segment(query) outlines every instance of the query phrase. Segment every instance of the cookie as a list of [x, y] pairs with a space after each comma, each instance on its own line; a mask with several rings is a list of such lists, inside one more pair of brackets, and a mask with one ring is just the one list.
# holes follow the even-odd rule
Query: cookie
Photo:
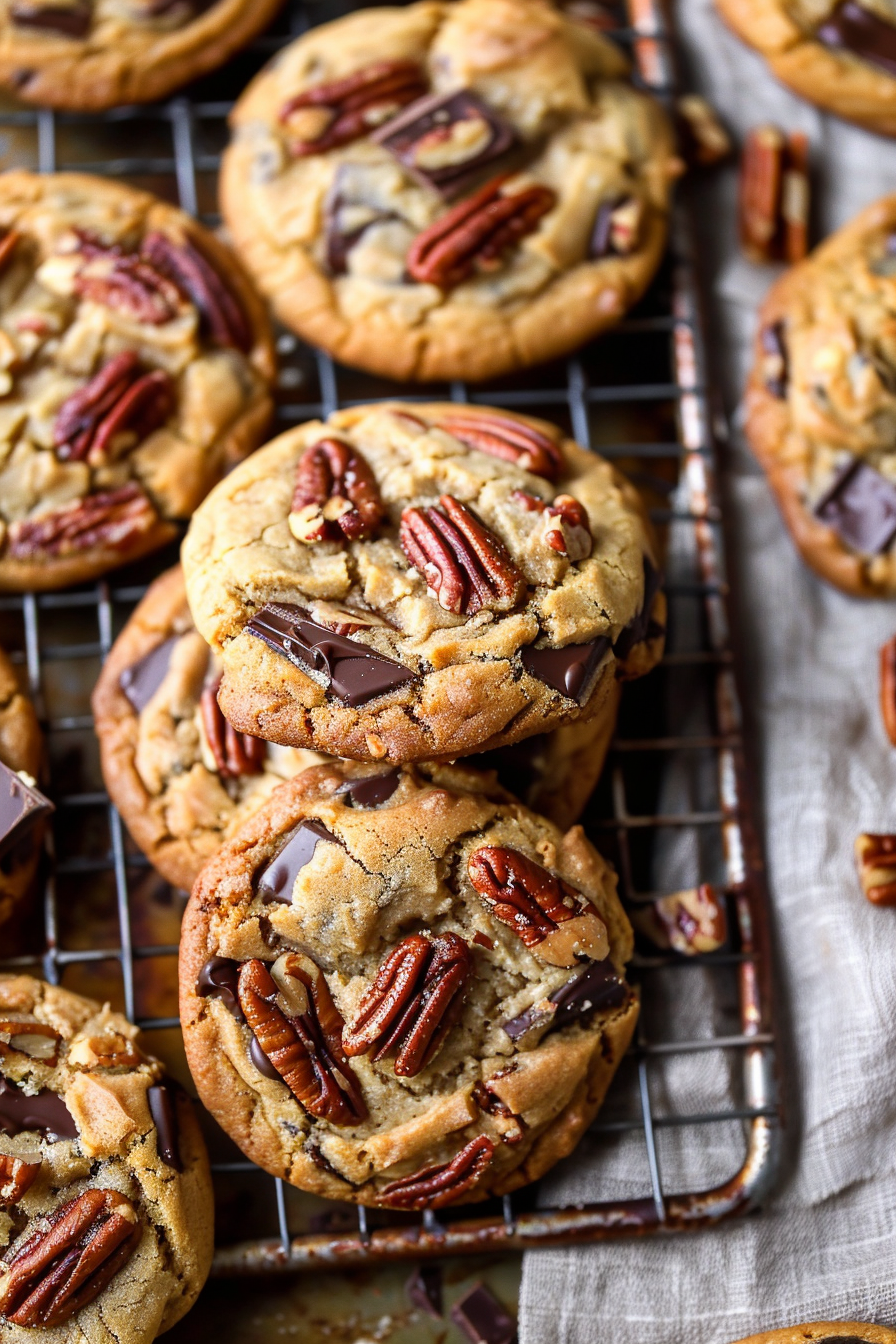
[[406, 7], [367, 9], [314, 29], [284, 51], [249, 85], [232, 114], [233, 139], [221, 167], [221, 207], [237, 250], [282, 321], [343, 362], [395, 379], [485, 379], [564, 354], [617, 322], [643, 292], [657, 268], [665, 243], [670, 179], [680, 170], [669, 125], [659, 105], [624, 82], [625, 60], [609, 40], [540, 0], [463, 0], [455, 5], [426, 0]]
[[32, 787], [40, 774], [42, 762], [42, 737], [34, 709], [29, 699], [22, 693], [13, 666], [0, 648], [0, 927], [22, 910], [23, 904], [33, 887], [40, 856], [40, 844], [44, 821], [52, 808], [48, 801]]
[[577, 826], [564, 834], [475, 771], [458, 766], [372, 768], [344, 762], [312, 768], [279, 788], [203, 869], [187, 906], [180, 949], [181, 1015], [188, 1061], [203, 1102], [249, 1157], [268, 1171], [320, 1195], [390, 1208], [427, 1209], [504, 1193], [534, 1179], [571, 1150], [595, 1114], [636, 1024], [638, 1000], [624, 979], [632, 932], [616, 896], [616, 878]]
[[786, 522], [805, 561], [821, 576], [850, 594], [887, 597], [896, 594], [896, 346], [891, 335], [891, 312], [896, 299], [896, 194], [871, 205], [788, 272], [771, 289], [761, 309], [753, 369], [747, 392], [747, 436], [766, 473]]
[[738, 1342], [738, 1344], [896, 1344], [896, 1331], [884, 1326], [857, 1322], [814, 1322], [756, 1334]]
[[896, 15], [889, 0], [715, 0], [720, 13], [737, 35], [763, 55], [775, 76], [803, 98], [836, 115], [883, 134], [896, 135]]
[[184, 213], [148, 194], [107, 180], [74, 174], [40, 176], [18, 171], [0, 175], [0, 576], [0, 591], [54, 588], [89, 579], [165, 544], [225, 470], [256, 447], [269, 421], [275, 364], [267, 318], [245, 275], [225, 246]]
[[402, 761], [461, 757], [607, 713], [617, 674], [646, 671], [661, 655], [664, 611], [654, 548], [638, 494], [607, 462], [584, 450], [544, 421], [455, 404], [381, 404], [352, 408], [286, 432], [229, 475], [195, 514], [181, 552], [188, 596], [196, 627], [220, 657], [224, 669], [218, 703], [237, 731], [352, 759]]
[[252, 811], [256, 810], [278, 784], [325, 758], [318, 753], [271, 744], [233, 732], [226, 723], [214, 697], [219, 671], [217, 660], [192, 625], [180, 567], [174, 567], [154, 582], [110, 651], [92, 697], [103, 775], [111, 797], [132, 835], [159, 872], [175, 886], [190, 890], [203, 864]]
[[210, 1170], [198, 1124], [186, 1092], [165, 1078], [160, 1063], [140, 1050], [136, 1029], [121, 1015], [70, 992], [25, 976], [0, 976], [0, 1331], [5, 1344], [31, 1344], [36, 1335], [52, 1344], [146, 1344], [186, 1314], [205, 1280], [211, 1263], [213, 1216]]
[[181, 85], [220, 66], [265, 27], [282, 5], [282, 0], [11, 0], [0, 19], [0, 83], [25, 101], [61, 109], [88, 111], [162, 98]]

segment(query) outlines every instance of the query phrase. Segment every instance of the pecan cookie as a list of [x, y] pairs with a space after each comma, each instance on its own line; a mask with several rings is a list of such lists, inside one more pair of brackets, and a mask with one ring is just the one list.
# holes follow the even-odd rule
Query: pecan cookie
[[218, 703], [237, 731], [353, 759], [402, 761], [465, 756], [606, 713], [617, 674], [647, 671], [661, 654], [664, 610], [649, 531], [637, 493], [607, 462], [585, 451], [546, 422], [458, 404], [380, 404], [350, 409], [286, 432], [229, 475], [195, 514], [181, 554], [195, 625], [222, 660], [223, 674]]
[[186, 910], [180, 951], [181, 1011], [188, 1061], [204, 1103], [245, 1152], [265, 1169], [321, 1195], [398, 1209], [436, 1208], [507, 1192], [535, 1178], [571, 1150], [595, 1114], [635, 1027], [638, 999], [624, 980], [632, 933], [616, 896], [616, 878], [577, 826], [565, 834], [476, 772], [457, 766], [374, 768], [343, 762], [313, 768], [282, 786], [202, 870]]
[[867, 208], [774, 284], [761, 310], [754, 365], [747, 393], [747, 433], [752, 447], [766, 471], [786, 522], [805, 560], [818, 574], [850, 594], [892, 597], [896, 592], [896, 344], [891, 317], [896, 299], [896, 198], [894, 194]]
[[21, 910], [25, 898], [32, 889], [39, 860], [42, 823], [51, 807], [33, 787], [40, 773], [42, 761], [42, 738], [32, 702], [21, 692], [14, 668], [0, 648], [0, 926]]
[[210, 1171], [203, 1142], [189, 1098], [137, 1044], [137, 1030], [123, 1016], [78, 995], [25, 976], [0, 976], [0, 1334], [5, 1344], [31, 1344], [37, 1338], [59, 1344], [146, 1344], [184, 1315], [201, 1289], [211, 1264], [213, 1212]]
[[73, 174], [44, 176], [12, 171], [0, 177], [0, 561], [0, 589], [49, 588], [85, 580], [154, 549], [176, 535], [175, 520], [186, 518], [226, 469], [257, 446], [270, 416], [274, 358], [267, 318], [248, 281], [226, 248], [185, 214], [150, 195], [106, 180]]
[[453, 5], [427, 0], [407, 7], [364, 10], [309, 32], [277, 57], [248, 88], [232, 114], [233, 138], [221, 170], [221, 207], [239, 253], [285, 323], [344, 362], [398, 379], [483, 379], [560, 355], [615, 323], [645, 289], [659, 262], [666, 236], [669, 182], [679, 169], [667, 120], [659, 106], [621, 80], [626, 62], [607, 39], [540, 0], [465, 0]]
[[893, 0], [715, 0], [719, 11], [735, 33], [765, 57], [773, 73], [800, 96], [828, 111], [886, 135], [896, 135], [896, 5]]
[[282, 4], [282, 0], [8, 0], [0, 18], [0, 83], [28, 102], [76, 111], [99, 110], [125, 103], [144, 102], [162, 98], [181, 85], [220, 66], [265, 27]]
[[760, 1333], [737, 1342], [737, 1344], [896, 1344], [896, 1331], [885, 1326], [858, 1322], [822, 1322], [808, 1323]]

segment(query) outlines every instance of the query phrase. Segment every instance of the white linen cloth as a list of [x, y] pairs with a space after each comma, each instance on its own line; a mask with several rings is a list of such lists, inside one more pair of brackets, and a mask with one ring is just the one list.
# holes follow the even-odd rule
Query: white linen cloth
[[[761, 1214], [703, 1233], [527, 1254], [520, 1305], [520, 1344], [722, 1344], [760, 1330], [822, 1318], [896, 1320], [896, 911], [872, 908], [859, 893], [852, 843], [861, 830], [896, 830], [896, 753], [885, 738], [878, 709], [877, 651], [896, 630], [896, 603], [850, 600], [813, 577], [796, 555], [760, 471], [739, 438], [737, 404], [749, 362], [756, 307], [776, 272], [744, 262], [737, 251], [736, 171], [719, 169], [700, 187], [701, 263], [711, 291], [711, 348], [735, 431], [723, 456], [727, 517], [734, 536], [739, 629], [747, 663], [742, 685], [758, 740], [751, 743], [760, 774], [760, 803], [778, 949], [777, 1004], [787, 1128], [787, 1160], [776, 1191]], [[815, 237], [823, 236], [880, 195], [896, 190], [896, 143], [863, 132], [803, 104], [775, 82], [762, 61], [727, 32], [709, 0], [678, 0], [676, 18], [690, 86], [708, 96], [740, 140], [748, 128], [766, 120], [809, 133], [813, 161]], [[650, 1194], [642, 1137], [582, 1146], [541, 1187], [543, 1204]], [[712, 1126], [682, 1143], [674, 1130], [660, 1130], [660, 1161], [666, 1190], [705, 1189], [733, 1174], [744, 1145], [737, 1125]], [[706, 1112], [726, 1106], [732, 1060], [714, 1051], [651, 1065], [651, 1096], [657, 1114]], [[678, 977], [667, 1018], [686, 1032], [690, 1013], [723, 1012], [703, 997], [713, 991], [699, 978]], [[656, 889], [673, 890], [689, 864], [681, 844], [654, 876]]]

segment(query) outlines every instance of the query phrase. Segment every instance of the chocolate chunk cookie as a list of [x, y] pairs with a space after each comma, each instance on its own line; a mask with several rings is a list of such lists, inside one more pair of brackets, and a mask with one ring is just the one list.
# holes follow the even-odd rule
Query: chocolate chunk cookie
[[279, 788], [203, 869], [186, 909], [180, 952], [181, 1014], [188, 1060], [203, 1101], [248, 1156], [266, 1169], [320, 1195], [399, 1209], [435, 1208], [509, 1191], [535, 1178], [571, 1150], [597, 1110], [637, 1021], [637, 998], [624, 980], [632, 933], [616, 896], [616, 878], [577, 826], [565, 834], [476, 773], [459, 766], [371, 768], [345, 762], [312, 768]]
[[773, 73], [800, 96], [839, 116], [886, 135], [896, 135], [896, 6], [892, 0], [716, 0], [719, 11], [738, 36], [765, 56]]
[[585, 451], [546, 422], [458, 404], [389, 404], [356, 407], [286, 432], [229, 475], [195, 514], [182, 553], [189, 602], [198, 629], [220, 657], [224, 669], [218, 702], [237, 731], [353, 759], [404, 761], [465, 756], [606, 713], [617, 673], [646, 671], [661, 654], [665, 610], [648, 526], [636, 491], [605, 461]]
[[42, 739], [36, 715], [31, 703], [21, 690], [13, 666], [0, 648], [0, 926], [21, 911], [25, 899], [32, 890], [38, 864], [43, 825], [51, 808], [46, 799], [33, 788], [40, 773], [42, 761]]
[[103, 179], [71, 174], [43, 176], [10, 171], [0, 181], [0, 589], [50, 588], [85, 580], [154, 549], [176, 534], [175, 520], [186, 518], [223, 472], [257, 445], [270, 417], [274, 358], [266, 316], [243, 272], [226, 248], [185, 214], [147, 194]]
[[483, 379], [560, 355], [617, 322], [648, 285], [663, 251], [670, 180], [679, 170], [669, 126], [659, 106], [624, 82], [625, 60], [607, 39], [541, 0], [464, 0], [456, 5], [426, 1], [401, 8], [366, 9], [309, 32], [278, 56], [247, 89], [232, 115], [234, 137], [221, 169], [221, 206], [238, 251], [285, 324], [343, 361], [395, 379]]
[[165, 1078], [160, 1063], [140, 1050], [136, 1030], [123, 1016], [90, 1000], [24, 975], [0, 977], [0, 1331], [4, 1344], [33, 1344], [35, 1338], [82, 1344], [146, 1344], [185, 1315], [203, 1285], [211, 1263], [213, 1212], [210, 1174], [205, 1149], [188, 1096]]
[[263, 29], [282, 5], [282, 0], [8, 0], [0, 18], [0, 83], [26, 101], [56, 108], [87, 111], [162, 98], [181, 85], [218, 67]]
[[757, 1334], [738, 1342], [738, 1344], [896, 1344], [896, 1331], [881, 1325], [853, 1322], [813, 1322]]
[[850, 594], [892, 597], [896, 592], [896, 348], [891, 315], [896, 299], [896, 194], [867, 208], [774, 284], [761, 310], [754, 365], [747, 393], [747, 432], [751, 446], [765, 469], [785, 519], [806, 562], [823, 577]]

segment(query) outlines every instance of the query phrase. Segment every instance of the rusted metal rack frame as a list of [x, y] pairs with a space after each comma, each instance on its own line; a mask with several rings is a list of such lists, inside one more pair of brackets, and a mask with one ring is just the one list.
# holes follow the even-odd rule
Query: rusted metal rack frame
[[[769, 911], [761, 858], [745, 779], [740, 705], [730, 645], [714, 446], [690, 230], [685, 209], [679, 206], [672, 226], [672, 300], [669, 312], [622, 323], [622, 333], [668, 332], [672, 349], [672, 381], [591, 387], [581, 358], [567, 360], [565, 386], [517, 386], [495, 393], [453, 384], [449, 393], [456, 401], [499, 399], [513, 408], [562, 406], [580, 443], [591, 446], [591, 409], [597, 405], [677, 403], [678, 443], [600, 444], [603, 455], [644, 462], [678, 455], [681, 474], [673, 508], [652, 510], [656, 522], [692, 525], [697, 578], [668, 585], [671, 598], [682, 593], [702, 604], [706, 639], [697, 650], [668, 649], [665, 666], [711, 671], [713, 734], [700, 737], [674, 735], [617, 739], [610, 758], [612, 810], [593, 824], [616, 840], [622, 895], [633, 905], [650, 898], [633, 881], [631, 854], [638, 837], [662, 827], [717, 827], [723, 839], [726, 892], [738, 927], [738, 947], [711, 958], [737, 978], [739, 1032], [652, 1043], [641, 1031], [634, 1047], [638, 1118], [595, 1123], [592, 1135], [642, 1129], [651, 1195], [608, 1203], [534, 1209], [506, 1196], [498, 1213], [441, 1220], [430, 1214], [392, 1226], [374, 1226], [361, 1207], [354, 1230], [292, 1235], [284, 1186], [245, 1161], [218, 1165], [217, 1177], [249, 1172], [272, 1184], [277, 1233], [268, 1238], [219, 1247], [214, 1269], [224, 1275], [383, 1262], [430, 1256], [528, 1249], [623, 1236], [703, 1227], [745, 1212], [759, 1204], [776, 1178], [780, 1131], [770, 987]], [[70, 592], [0, 598], [0, 612], [20, 616], [25, 647], [15, 655], [25, 663], [30, 689], [49, 735], [91, 728], [90, 712], [55, 716], [44, 699], [44, 662], [105, 657], [113, 640], [113, 606], [136, 603], [144, 588], [115, 585], [115, 579]], [[38, 169], [75, 168], [117, 176], [172, 175], [183, 208], [199, 214], [198, 174], [215, 171], [218, 158], [196, 146], [196, 126], [226, 117], [229, 104], [179, 98], [153, 109], [123, 109], [98, 120], [126, 127], [132, 117], [154, 118], [170, 127], [172, 155], [63, 163], [57, 152], [57, 116], [49, 111], [0, 113], [0, 130], [36, 126]], [[111, 848], [102, 863], [70, 863], [86, 878], [104, 867], [115, 875], [119, 946], [73, 949], [59, 947], [55, 883], [51, 872], [45, 892], [46, 951], [40, 961], [44, 976], [55, 983], [73, 963], [118, 961], [125, 1012], [135, 1017], [134, 963], [141, 958], [176, 956], [176, 946], [134, 946], [128, 871], [135, 869], [120, 816], [103, 793], [64, 794], [55, 789], [58, 809], [106, 808]], [[630, 752], [672, 753], [700, 748], [715, 751], [719, 808], [645, 815], [629, 810], [621, 761]], [[650, 1059], [708, 1049], [735, 1051], [742, 1060], [742, 1100], [720, 1111], [656, 1117], [651, 1108]], [[739, 1120], [745, 1131], [745, 1157], [733, 1178], [709, 1191], [669, 1195], [663, 1187], [656, 1133], [669, 1124], [699, 1133], [702, 1125]], [[658, 0], [630, 0], [631, 28], [617, 35], [631, 45], [642, 84], [667, 101], [675, 85], [672, 41]], [[352, 403], [339, 394], [340, 372], [326, 355], [316, 355], [319, 397], [279, 405], [284, 426]], [[54, 643], [51, 631], [59, 612], [95, 612], [98, 641]], [[687, 973], [687, 961], [670, 956], [640, 960], [645, 1002], [649, 995], [649, 972], [662, 964]], [[289, 10], [291, 34], [307, 26], [307, 9], [297, 2]], [[178, 1026], [177, 1018], [135, 1018], [146, 1029]], [[34, 966], [34, 957], [0, 960], [3, 969]], [[258, 43], [260, 50], [274, 50], [287, 36]], [[284, 335], [280, 349], [288, 355], [297, 344]], [[401, 396], [420, 396], [419, 389], [401, 389]]]

